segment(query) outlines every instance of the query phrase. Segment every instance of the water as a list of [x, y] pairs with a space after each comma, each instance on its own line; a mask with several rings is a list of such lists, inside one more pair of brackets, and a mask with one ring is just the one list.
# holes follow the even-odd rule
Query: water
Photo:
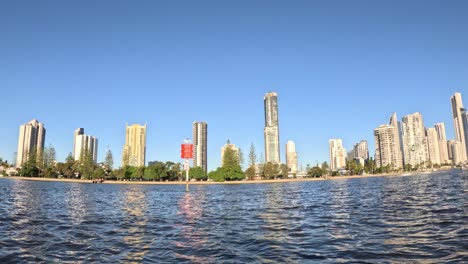
[[413, 263], [468, 262], [468, 176], [453, 171], [442, 173], [404, 177], [383, 177], [343, 180], [275, 184], [215, 185], [191, 186], [190, 193], [185, 193], [185, 186], [83, 184], [79, 183], [40, 182], [6, 179], [0, 179], [0, 263], [54, 262], [111, 263], [121, 262], [192, 263], [249, 263], [256, 262], [303, 263], [317, 262], [322, 263], [351, 262], [378, 263]]

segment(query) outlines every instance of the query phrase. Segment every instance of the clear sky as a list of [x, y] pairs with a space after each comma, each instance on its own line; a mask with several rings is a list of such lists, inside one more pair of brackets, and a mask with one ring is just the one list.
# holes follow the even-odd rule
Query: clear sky
[[192, 121], [208, 122], [208, 166], [211, 171], [220, 165], [220, 149], [227, 139], [241, 147], [247, 157], [251, 141], [255, 144], [259, 156], [264, 151], [263, 134], [264, 120], [263, 97], [266, 92], [275, 91], [279, 96], [279, 115], [281, 150], [281, 160], [285, 162], [285, 143], [290, 139], [296, 142], [300, 165], [328, 160], [328, 138], [342, 138], [347, 149], [363, 138], [370, 142], [370, 154], [374, 153], [373, 128], [388, 121], [392, 112], [397, 111], [398, 117], [419, 111], [423, 114], [425, 125], [430, 126], [437, 122], [446, 122], [448, 138], [454, 138], [449, 97], [457, 90], [463, 94], [468, 105], [468, 36], [468, 1], [312, 1], [243, 1], [20, 1], [0, 1], [0, 80], [1, 102], [0, 157], [11, 160], [17, 147], [19, 126], [35, 118], [44, 123], [47, 130], [46, 145], [52, 144], [56, 148], [58, 161], [62, 161], [73, 148], [73, 132], [78, 126], [99, 139], [98, 161], [103, 160], [107, 145], [112, 150], [116, 163], [120, 164], [122, 148], [125, 140], [125, 123], [148, 123], [147, 161], [180, 161], [180, 143], [191, 136]]

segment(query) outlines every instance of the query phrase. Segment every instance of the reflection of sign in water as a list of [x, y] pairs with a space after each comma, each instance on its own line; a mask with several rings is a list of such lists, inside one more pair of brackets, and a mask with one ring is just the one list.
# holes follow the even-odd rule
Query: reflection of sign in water
[[190, 165], [188, 161], [185, 161], [183, 167], [184, 167], [184, 171], [188, 171], [190, 169]]
[[193, 144], [181, 144], [181, 158], [184, 159], [192, 159], [193, 157]]

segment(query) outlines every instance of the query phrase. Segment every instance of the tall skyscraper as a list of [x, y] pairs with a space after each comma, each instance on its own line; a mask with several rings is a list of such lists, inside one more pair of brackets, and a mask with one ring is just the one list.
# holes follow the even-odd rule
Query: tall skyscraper
[[463, 126], [463, 130], [465, 134], [464, 138], [465, 140], [465, 150], [466, 152], [465, 159], [466, 157], [465, 161], [467, 161], [468, 159], [468, 114], [465, 108], [464, 107], [461, 111], [461, 115]]
[[84, 133], [84, 128], [77, 128], [76, 130], [75, 128], [74, 134], [74, 138], [73, 153], [72, 153], [75, 160], [77, 160], [77, 158], [75, 154], [76, 150], [76, 148], [77, 136], [85, 134]]
[[288, 168], [291, 173], [297, 173], [298, 167], [298, 162], [297, 153], [295, 148], [295, 144], [293, 141], [289, 140], [286, 145], [286, 160]]
[[393, 169], [401, 169], [402, 167], [399, 150], [399, 145], [397, 135], [395, 132], [395, 126], [389, 125], [380, 125], [378, 128], [374, 129], [375, 153], [375, 159], [377, 167], [383, 167], [389, 165]]
[[146, 136], [147, 124], [143, 125], [134, 124], [130, 126], [126, 125], [126, 140], [125, 144], [123, 148], [122, 160], [122, 164], [132, 166], [138, 167], [145, 166], [146, 152]]
[[461, 143], [460, 158], [461, 162], [465, 162], [467, 159], [466, 136], [465, 130], [463, 124], [463, 119], [462, 110], [464, 110], [461, 93], [456, 92], [451, 98], [452, 113], [453, 115], [454, 129], [456, 141], [462, 142]]
[[395, 135], [394, 137], [397, 142], [395, 146], [396, 158], [396, 162], [395, 167], [398, 168], [403, 168], [404, 160], [403, 142], [402, 135], [402, 128], [401, 123], [398, 121], [397, 116], [395, 111], [391, 116], [389, 124], [395, 128], [394, 131]]
[[207, 122], [199, 122], [195, 121], [193, 124], [192, 134], [193, 140], [193, 167], [201, 167], [206, 173], [208, 169], [207, 166]]
[[347, 154], [345, 148], [343, 147], [342, 140], [340, 139], [330, 139], [329, 142], [330, 163], [330, 168], [333, 172], [334, 171], [346, 168], [346, 156]]
[[276, 93], [272, 92], [265, 94], [264, 100], [265, 122], [264, 134], [265, 146], [265, 162], [280, 163], [280, 155], [279, 134], [278, 111], [278, 98]]
[[354, 147], [354, 157], [357, 158], [361, 158], [365, 160], [367, 160], [369, 159], [368, 142], [365, 140], [361, 140], [360, 142], [355, 144]]
[[35, 157], [36, 159], [41, 156], [44, 150], [46, 130], [43, 124], [39, 122], [35, 118], [26, 124], [20, 126], [18, 146], [17, 155], [16, 166], [19, 167], [24, 163], [28, 161], [30, 157]]
[[224, 145], [221, 149], [221, 166], [224, 166], [224, 156], [225, 152], [228, 148], [232, 150], [234, 152], [234, 156], [238, 158], [237, 160], [239, 164], [239, 149], [235, 144], [231, 144], [229, 141], [228, 143]]
[[351, 151], [353, 155], [353, 160], [357, 161], [358, 162], [363, 166], [364, 166], [366, 162], [369, 158], [368, 144], [366, 140], [361, 140], [360, 142], [355, 144], [352, 151]]
[[458, 165], [462, 163], [462, 161], [460, 158], [460, 157], [462, 154], [462, 144], [460, 141], [450, 140], [448, 142], [447, 140], [448, 152], [449, 158], [451, 161], [453, 165]]
[[79, 128], [75, 130], [74, 135], [74, 146], [73, 155], [75, 160], [80, 160], [86, 157], [83, 155], [90, 155], [95, 163], [97, 162], [98, 144], [98, 139], [89, 135], [85, 135], [84, 133], [84, 129], [83, 128]]
[[448, 152], [448, 148], [446, 136], [446, 132], [444, 123], [436, 123], [435, 125], [435, 129], [436, 129], [439, 147], [440, 160], [441, 164], [450, 164], [451, 162], [449, 158]]
[[433, 164], [441, 164], [440, 158], [439, 143], [436, 128], [428, 128], [426, 129], [427, 141], [426, 140], [427, 144], [428, 155], [429, 161]]
[[403, 126], [403, 135], [404, 157], [404, 163], [413, 166], [417, 166], [425, 164], [426, 161], [428, 161], [427, 147], [426, 142], [425, 129], [422, 116], [418, 111], [416, 113], [403, 117], [402, 128]]

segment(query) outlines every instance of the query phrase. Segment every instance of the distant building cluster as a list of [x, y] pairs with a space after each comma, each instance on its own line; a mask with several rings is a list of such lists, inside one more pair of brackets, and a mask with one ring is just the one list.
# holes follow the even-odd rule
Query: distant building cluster
[[[410, 168], [426, 168], [436, 165], [457, 165], [466, 163], [468, 159], [468, 114], [463, 105], [461, 94], [457, 92], [451, 98], [451, 104], [455, 135], [455, 139], [447, 141], [444, 123], [437, 123], [432, 127], [425, 127], [422, 114], [418, 112], [406, 115], [399, 122], [396, 112], [392, 114], [388, 123], [379, 125], [373, 132], [375, 146], [374, 159], [376, 168], [387, 167], [393, 170], [398, 170]], [[264, 97], [264, 110], [265, 118], [264, 137], [265, 163], [280, 164], [280, 148], [278, 102], [278, 95], [274, 92], [267, 92]], [[16, 164], [18, 168], [31, 158], [40, 157], [44, 151], [46, 130], [43, 124], [34, 119], [27, 123], [20, 126]], [[346, 152], [341, 138], [329, 139], [329, 167], [331, 171], [338, 171], [346, 169], [348, 161], [352, 161], [364, 167], [371, 158], [369, 152], [368, 142], [365, 140], [355, 143], [350, 151]], [[138, 167], [146, 165], [146, 150], [147, 124], [142, 125], [136, 124], [130, 125], [126, 124], [126, 134], [122, 154], [122, 165], [134, 166]], [[206, 122], [195, 121], [192, 125], [193, 159], [193, 166], [201, 167], [206, 173], [208, 169], [208, 126]], [[78, 128], [74, 132], [73, 158], [78, 161], [88, 156], [97, 163], [98, 139], [84, 133], [84, 128]], [[305, 174], [298, 169], [298, 156], [295, 143], [289, 139], [286, 144], [286, 161], [289, 171], [289, 177]], [[227, 143], [221, 150], [221, 161], [227, 148], [232, 149], [239, 156], [241, 150], [234, 144]], [[257, 163], [254, 168], [260, 168]]]
[[[424, 124], [422, 114], [418, 112], [404, 116], [401, 122], [398, 121], [396, 113], [391, 114], [390, 123], [381, 125], [374, 129], [375, 155], [375, 162], [377, 167], [384, 167], [388, 166], [393, 170], [399, 170], [405, 168], [428, 168], [434, 165], [459, 165], [467, 162], [468, 152], [468, 114], [463, 105], [461, 93], [455, 93], [451, 98], [452, 113], [455, 133], [455, 140], [446, 140], [445, 123], [437, 123], [432, 127], [426, 128]], [[330, 170], [340, 170], [344, 168], [345, 164], [341, 139], [329, 139], [330, 150]], [[354, 146], [354, 150], [347, 154], [347, 159], [353, 159], [362, 164], [369, 158], [366, 141], [362, 141]]]

